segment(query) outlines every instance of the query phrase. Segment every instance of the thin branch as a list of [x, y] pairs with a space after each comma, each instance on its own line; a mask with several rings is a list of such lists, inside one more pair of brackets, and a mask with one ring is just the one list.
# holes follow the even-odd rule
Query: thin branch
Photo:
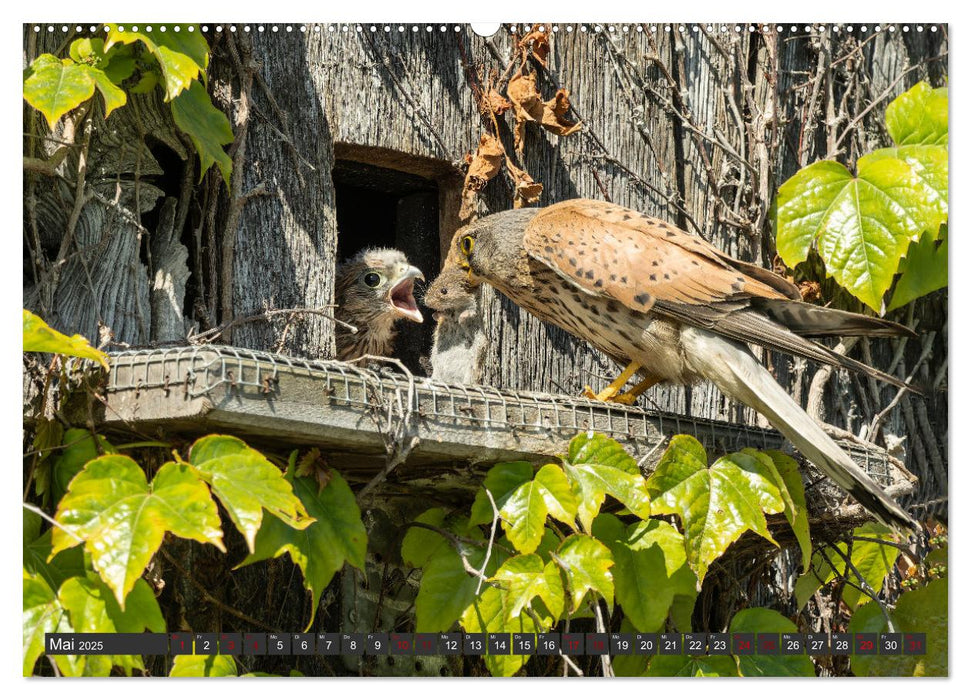
[[[826, 156], [827, 160], [835, 159], [840, 151], [839, 148], [840, 144], [852, 130], [865, 116], [882, 102], [896, 87], [904, 78], [912, 72], [926, 65], [946, 57], [949, 53], [945, 51], [939, 56], [933, 57], [918, 63], [905, 70], [875, 99], [864, 109], [855, 115], [836, 139], [831, 149]], [[837, 60], [834, 65], [839, 62]]]
[[57, 521], [35, 505], [23, 501], [22, 507], [27, 510], [36, 514], [53, 526], [59, 528], [73, 537], [79, 543], [84, 542], [84, 538], [76, 534], [76, 529], [65, 525]]
[[[482, 569], [483, 574], [491, 558], [492, 549], [494, 544], [497, 525], [500, 515], [499, 510], [489, 488], [483, 488], [489, 500], [493, 510], [493, 518], [485, 558], [483, 562]], [[476, 590], [476, 595], [478, 595], [482, 581], [480, 580]]]
[[[866, 436], [872, 442], [877, 432], [891, 412], [899, 403], [902, 399], [904, 395], [908, 393], [908, 389], [901, 387], [887, 406], [875, 415], [867, 431]], [[925, 336], [921, 353], [910, 373], [904, 381], [909, 385], [914, 379], [918, 371], [934, 350], [934, 341], [936, 337], [936, 332], [930, 332]]]
[[[599, 604], [599, 599], [592, 598], [589, 604], [592, 609], [595, 619], [595, 626], [598, 633], [606, 634], [607, 630]], [[609, 654], [602, 654], [600, 658], [603, 671], [604, 677], [615, 677]]]
[[[834, 546], [831, 550], [837, 553], [845, 561], [848, 570], [852, 572], [858, 579], [860, 585], [857, 585], [847, 579], [844, 573], [844, 581], [862, 592], [878, 604], [888, 625], [888, 631], [892, 633], [895, 632], [893, 623], [889, 615], [889, 611], [885, 602], [880, 599], [878, 593], [874, 591], [864, 577], [853, 563], [849, 554], [843, 552]], [[836, 568], [831, 561], [825, 551], [821, 551], [822, 555], [827, 561], [835, 572]]]
[[[268, 321], [274, 317], [284, 315], [315, 314], [323, 316], [348, 329], [353, 333], [358, 333], [357, 327], [335, 318], [332, 312], [321, 308], [305, 308], [299, 307], [287, 309], [272, 309], [246, 316], [236, 318], [215, 328], [188, 336], [187, 341], [192, 344], [208, 343], [228, 329], [238, 325], [260, 321]], [[328, 304], [326, 308], [332, 308], [335, 306]]]

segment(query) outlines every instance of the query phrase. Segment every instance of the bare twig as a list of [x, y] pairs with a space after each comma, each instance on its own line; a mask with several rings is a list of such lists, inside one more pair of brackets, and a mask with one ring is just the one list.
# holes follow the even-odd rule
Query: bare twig
[[844, 129], [836, 139], [825, 159], [834, 159], [841, 152], [839, 148], [840, 144], [852, 130], [869, 112], [882, 103], [885, 98], [890, 95], [899, 83], [910, 73], [936, 61], [946, 58], [948, 52], [944, 51], [941, 55], [929, 58], [914, 65], [900, 73], [894, 81], [864, 109], [855, 114]]
[[[826, 365], [818, 370], [811, 381], [807, 397], [807, 413], [817, 421], [822, 421], [824, 417], [824, 410], [823, 395], [826, 384], [836, 368], [831, 365]], [[836, 354], [846, 355], [859, 339], [855, 337], [843, 338], [833, 350]]]
[[23, 501], [22, 507], [27, 510], [36, 514], [53, 526], [58, 528], [67, 533], [79, 543], [83, 542], [84, 538], [76, 534], [76, 529], [65, 525], [57, 521], [35, 505]]
[[[491, 558], [492, 549], [494, 545], [497, 526], [498, 521], [500, 517], [499, 510], [490, 489], [483, 488], [489, 500], [493, 510], [493, 516], [488, 544], [484, 561], [482, 567], [483, 575]], [[478, 595], [481, 585], [481, 579], [476, 590], [476, 595]]]
[[358, 333], [357, 327], [335, 318], [331, 309], [334, 305], [328, 305], [323, 308], [306, 308], [272, 309], [242, 317], [238, 317], [215, 328], [188, 336], [187, 341], [192, 344], [209, 343], [229, 328], [247, 323], [262, 321], [268, 321], [274, 317], [284, 315], [290, 317], [305, 314], [310, 314], [323, 316], [348, 329], [353, 333]]
[[[874, 601], [878, 604], [888, 625], [888, 632], [892, 633], [896, 631], [890, 617], [888, 608], [885, 602], [880, 599], [878, 593], [872, 588], [858, 569], [853, 563], [849, 554], [842, 552], [839, 548], [830, 548], [843, 558], [848, 568], [859, 580], [859, 586], [854, 586], [863, 592]], [[826, 553], [823, 553], [824, 558]], [[836, 567], [833, 567], [834, 572]]]
[[[901, 387], [887, 406], [874, 416], [866, 433], [866, 439], [872, 441], [880, 428], [891, 412], [899, 403], [903, 397], [909, 391], [905, 388]], [[934, 341], [936, 337], [936, 332], [930, 332], [924, 338], [921, 354], [912, 369], [910, 374], [906, 377], [905, 382], [909, 384], [914, 380], [918, 371], [934, 350]]]
[[[598, 633], [606, 633], [607, 631], [602, 612], [600, 608], [598, 599], [594, 598], [589, 602], [595, 618], [595, 625]], [[604, 677], [615, 677], [609, 654], [602, 654], [600, 658], [603, 671]]]
[[[351, 360], [351, 364], [376, 362], [391, 364], [397, 367], [408, 380], [408, 387], [405, 400], [407, 405], [402, 405], [401, 392], [394, 392], [394, 403], [388, 400], [386, 422], [384, 426], [378, 424], [378, 428], [385, 442], [386, 462], [384, 469], [368, 482], [358, 494], [357, 500], [360, 504], [366, 495], [387, 479], [388, 475], [399, 465], [405, 462], [412, 449], [420, 442], [412, 423], [417, 405], [414, 374], [398, 359], [372, 355], [364, 355]], [[386, 402], [377, 391], [373, 405], [379, 406]], [[395, 402], [397, 406], [397, 421], [394, 412]]]

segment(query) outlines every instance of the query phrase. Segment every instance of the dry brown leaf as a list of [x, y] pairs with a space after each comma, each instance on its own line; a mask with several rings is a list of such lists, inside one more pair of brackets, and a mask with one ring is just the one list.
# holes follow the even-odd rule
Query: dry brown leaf
[[545, 67], [547, 63], [547, 59], [550, 49], [548, 33], [539, 31], [539, 25], [533, 25], [529, 33], [527, 33], [519, 43], [519, 47], [525, 56], [526, 51], [531, 51], [532, 55]]
[[821, 286], [818, 282], [812, 281], [806, 281], [798, 283], [798, 285], [803, 301], [811, 303], [816, 303], [821, 301], [823, 297]]
[[485, 131], [480, 138], [480, 142], [474, 157], [466, 156], [469, 168], [465, 178], [462, 194], [462, 203], [459, 216], [463, 219], [468, 218], [474, 212], [475, 194], [483, 189], [489, 181], [500, 171], [505, 155], [504, 148], [497, 137]]
[[544, 102], [538, 92], [535, 75], [517, 75], [510, 80], [507, 90], [507, 94], [515, 109], [516, 122], [515, 133], [515, 147], [518, 153], [522, 151], [526, 121], [538, 122], [546, 129], [560, 136], [566, 136], [579, 130], [582, 126], [582, 122], [572, 122], [564, 117], [570, 108], [569, 93], [566, 89], [560, 88], [553, 98]]
[[474, 157], [471, 162], [465, 179], [464, 190], [479, 191], [500, 171], [505, 154], [501, 142], [493, 135], [487, 132], [481, 135], [480, 142]]
[[514, 165], [508, 157], [506, 159], [506, 166], [514, 182], [514, 200], [513, 204], [514, 208], [521, 208], [525, 205], [537, 202], [543, 190], [543, 185], [540, 183], [536, 183], [528, 173]]
[[487, 109], [497, 115], [501, 115], [513, 106], [512, 103], [493, 88], [489, 92], [484, 99]]

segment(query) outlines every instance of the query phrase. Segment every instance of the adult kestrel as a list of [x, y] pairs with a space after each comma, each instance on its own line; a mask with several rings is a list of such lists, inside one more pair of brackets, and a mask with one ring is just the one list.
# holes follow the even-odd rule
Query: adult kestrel
[[[531, 313], [586, 340], [627, 367], [597, 398], [629, 403], [650, 386], [660, 382], [691, 384], [707, 378], [727, 395], [757, 410], [811, 461], [885, 524], [913, 528], [913, 520], [853, 461], [774, 379], [749, 350], [748, 343], [860, 372], [898, 386], [907, 386], [900, 380], [838, 353], [808, 338], [832, 335], [893, 336], [913, 333], [909, 329], [889, 321], [804, 303], [794, 284], [768, 270], [730, 257], [701, 239], [662, 221], [617, 205], [578, 198], [543, 208], [510, 210], [482, 218], [456, 234], [450, 257], [468, 272], [470, 283], [487, 282]], [[620, 393], [627, 381], [636, 374], [642, 379], [631, 391]]]
[[366, 355], [391, 356], [396, 335], [395, 324], [401, 317], [420, 324], [424, 320], [414, 297], [414, 279], [425, 280], [422, 272], [411, 264], [400, 250], [383, 249], [365, 249], [339, 265], [336, 276], [335, 295], [337, 303], [335, 318], [355, 327], [357, 332], [338, 324], [335, 332], [338, 358], [345, 361]]

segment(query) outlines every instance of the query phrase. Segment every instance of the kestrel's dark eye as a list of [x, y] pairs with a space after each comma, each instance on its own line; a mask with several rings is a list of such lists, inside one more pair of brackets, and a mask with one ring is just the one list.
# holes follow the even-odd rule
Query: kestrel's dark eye
[[364, 275], [363, 279], [366, 285], [373, 288], [380, 286], [383, 280], [382, 276], [379, 274], [374, 272], [370, 272]]
[[470, 255], [473, 249], [475, 241], [474, 237], [468, 236], [464, 236], [461, 242], [461, 252], [467, 256]]

